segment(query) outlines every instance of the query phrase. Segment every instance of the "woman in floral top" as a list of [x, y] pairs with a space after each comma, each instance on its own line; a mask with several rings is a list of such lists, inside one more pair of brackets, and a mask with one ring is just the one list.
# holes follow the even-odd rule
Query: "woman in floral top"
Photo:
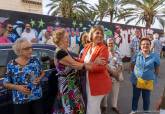
[[[120, 114], [120, 112], [117, 106], [118, 98], [119, 91], [120, 85], [120, 81], [123, 80], [122, 69], [122, 62], [119, 50], [115, 46], [113, 38], [109, 38], [108, 40], [107, 38], [107, 44], [109, 52], [109, 61], [108, 68], [110, 75], [112, 78], [112, 86], [111, 99], [112, 107], [111, 109], [118, 114]], [[105, 96], [104, 100], [105, 104], [104, 102], [105, 107], [107, 107], [107, 99]]]
[[12, 97], [14, 105], [14, 113], [17, 114], [43, 114], [42, 107], [41, 96], [42, 98], [42, 89], [40, 83], [41, 78], [44, 76], [44, 72], [42, 70], [39, 60], [34, 57], [31, 57], [32, 53], [32, 44], [28, 41], [25, 39], [20, 38], [14, 43], [13, 48], [14, 51], [18, 57], [14, 60], [11, 60], [9, 63], [8, 62], [6, 75], [3, 82], [4, 86], [5, 87], [12, 90]]

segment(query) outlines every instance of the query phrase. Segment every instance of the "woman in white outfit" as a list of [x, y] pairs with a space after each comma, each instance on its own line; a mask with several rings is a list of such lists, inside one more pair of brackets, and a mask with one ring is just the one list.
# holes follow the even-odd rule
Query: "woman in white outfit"
[[108, 62], [108, 49], [106, 45], [104, 45], [103, 41], [104, 35], [104, 31], [102, 27], [102, 26], [97, 25], [92, 28], [91, 27], [90, 34], [91, 43], [87, 44], [84, 48], [81, 59], [84, 63], [93, 63], [98, 57], [103, 58], [104, 58], [105, 62], [105, 64], [103, 65], [92, 64], [92, 69], [91, 71], [87, 71], [86, 74], [87, 79], [86, 83], [87, 101], [87, 109], [86, 114], [101, 114], [100, 105], [103, 98], [106, 95], [110, 92], [111, 88], [111, 80], [109, 77], [107, 66]]

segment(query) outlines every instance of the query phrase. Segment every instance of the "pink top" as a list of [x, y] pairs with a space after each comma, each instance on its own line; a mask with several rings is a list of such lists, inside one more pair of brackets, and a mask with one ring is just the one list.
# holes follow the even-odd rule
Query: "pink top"
[[3, 36], [1, 36], [0, 39], [0, 44], [7, 43], [11, 43], [9, 39], [7, 37]]

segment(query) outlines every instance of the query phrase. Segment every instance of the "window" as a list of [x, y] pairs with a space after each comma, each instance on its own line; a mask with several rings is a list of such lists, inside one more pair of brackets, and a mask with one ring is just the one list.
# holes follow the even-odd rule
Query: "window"
[[47, 70], [51, 69], [54, 65], [54, 60], [53, 62], [54, 56], [54, 52], [50, 50], [46, 49], [34, 49], [33, 52], [33, 56], [37, 57], [40, 61], [43, 68], [43, 70]]
[[42, 5], [42, 1], [40, 0], [22, 0], [22, 2], [31, 4]]
[[15, 53], [11, 50], [10, 49], [8, 50], [0, 50], [0, 54], [1, 52], [0, 57], [0, 78], [2, 78], [6, 71], [6, 67], [9, 61], [16, 58], [16, 57]]

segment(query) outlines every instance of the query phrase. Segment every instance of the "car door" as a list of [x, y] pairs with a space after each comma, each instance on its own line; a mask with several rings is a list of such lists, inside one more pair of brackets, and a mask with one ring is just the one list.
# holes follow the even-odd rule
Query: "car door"
[[44, 113], [46, 113], [50, 114], [51, 112], [52, 107], [54, 102], [55, 96], [57, 95], [58, 87], [58, 77], [56, 76], [56, 72], [57, 72], [55, 68], [54, 61], [54, 50], [43, 48], [34, 48], [33, 52], [33, 56], [37, 57], [40, 60], [42, 67], [45, 72], [45, 76], [42, 80], [41, 82], [43, 90], [43, 99], [44, 109]]
[[55, 70], [54, 61], [53, 62], [54, 56], [54, 51], [49, 49], [41, 48], [35, 48], [33, 49], [33, 53], [32, 55], [39, 59], [43, 70], [45, 71], [45, 75], [42, 80], [41, 82], [43, 89], [43, 91], [46, 91], [47, 89], [48, 81], [49, 77], [53, 70]]
[[0, 49], [0, 114], [12, 114], [13, 112], [12, 105], [12, 101], [11, 96], [12, 98], [11, 91], [6, 89], [5, 87], [4, 89], [2, 82], [3, 84], [4, 73], [5, 75], [6, 70], [6, 66], [9, 61], [16, 58], [16, 56], [12, 50], [13, 49], [8, 48], [6, 49]]

